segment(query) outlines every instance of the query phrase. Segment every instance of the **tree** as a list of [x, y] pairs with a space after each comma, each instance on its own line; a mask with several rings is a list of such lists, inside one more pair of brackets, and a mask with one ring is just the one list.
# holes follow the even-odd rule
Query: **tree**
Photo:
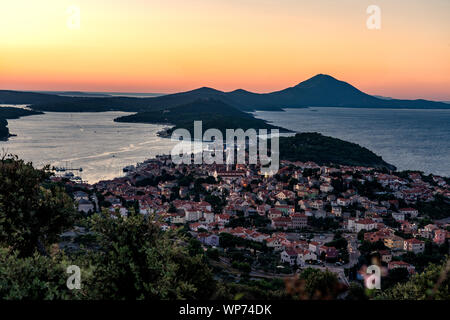
[[382, 286], [383, 290], [393, 286], [394, 285], [399, 283], [403, 283], [407, 281], [409, 277], [409, 273], [407, 269], [405, 268], [396, 268], [392, 270], [391, 270], [387, 276], [382, 279]]
[[18, 300], [22, 299], [31, 300], [77, 299], [81, 297], [82, 291], [76, 290], [69, 290], [66, 285], [67, 276], [66, 269], [69, 264], [63, 260], [63, 256], [59, 255], [53, 257], [45, 256], [35, 253], [29, 257], [21, 258], [17, 252], [12, 252], [4, 248], [0, 248], [0, 300]]
[[375, 299], [400, 300], [423, 300], [427, 299], [444, 300], [450, 300], [450, 260], [447, 258], [445, 262], [439, 265], [435, 264], [431, 264], [420, 274], [416, 274], [408, 282], [398, 284], [391, 288], [379, 294]]
[[173, 203], [170, 203], [169, 209], [168, 212], [171, 213], [175, 213], [177, 212], [177, 208], [175, 207]]
[[126, 218], [112, 218], [97, 214], [91, 218], [91, 229], [99, 235], [101, 251], [92, 259], [95, 267], [87, 285], [91, 288], [89, 294], [91, 299], [194, 299], [198, 298], [205, 299], [210, 298], [215, 289], [216, 284], [209, 269], [205, 263], [203, 255], [190, 255], [187, 249], [183, 244], [184, 238], [180, 235], [171, 231], [163, 232], [154, 222], [139, 215]]
[[75, 211], [72, 199], [66, 194], [64, 190], [55, 184], [47, 182], [50, 175], [47, 167], [40, 170], [34, 169], [31, 163], [26, 163], [13, 155], [0, 159], [0, 244], [18, 251], [21, 257], [32, 255], [37, 250], [46, 255], [49, 245], [57, 241], [59, 234], [72, 225], [75, 215]]
[[216, 261], [219, 261], [220, 254], [218, 249], [214, 248], [209, 248], [206, 253], [209, 258]]
[[366, 294], [365, 293], [364, 287], [359, 283], [357, 282], [351, 282], [350, 284], [348, 293], [346, 297], [344, 298], [347, 300], [367, 300], [368, 298]]
[[313, 299], [335, 299], [339, 294], [345, 290], [345, 286], [339, 283], [337, 276], [329, 270], [322, 271], [318, 269], [308, 268], [301, 272], [300, 276], [286, 282], [286, 289], [288, 293], [295, 298], [303, 300], [304, 299], [308, 300]]
[[331, 247], [335, 247], [337, 249], [342, 249], [347, 248], [348, 243], [346, 239], [342, 238], [338, 238], [338, 239], [332, 241], [325, 244], [325, 246]]

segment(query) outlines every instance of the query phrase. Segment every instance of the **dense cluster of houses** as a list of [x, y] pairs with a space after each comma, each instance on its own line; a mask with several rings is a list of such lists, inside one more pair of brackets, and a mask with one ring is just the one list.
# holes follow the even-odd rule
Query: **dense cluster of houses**
[[[449, 238], [448, 224], [436, 222], [419, 229], [417, 221], [421, 213], [415, 208], [417, 201], [433, 201], [437, 193], [450, 199], [450, 187], [442, 177], [432, 176], [433, 183], [423, 181], [421, 174], [411, 172], [407, 178], [385, 173], [373, 168], [353, 166], [319, 166], [312, 162], [296, 162], [282, 161], [277, 176], [263, 176], [256, 165], [239, 165], [232, 167], [221, 165], [174, 165], [169, 156], [159, 156], [127, 169], [126, 176], [107, 181], [101, 181], [93, 185], [84, 184], [77, 187], [87, 189], [73, 194], [78, 204], [78, 210], [86, 213], [105, 209], [126, 217], [131, 209], [126, 203], [133, 202], [138, 204], [140, 214], [158, 216], [161, 221], [161, 228], [166, 229], [182, 224], [190, 227], [204, 245], [219, 246], [219, 233], [224, 232], [253, 241], [265, 242], [267, 246], [279, 251], [281, 261], [301, 266], [322, 256], [332, 258], [337, 255], [337, 249], [312, 241], [289, 241], [284, 232], [294, 232], [311, 227], [310, 221], [321, 218], [331, 218], [339, 223], [339, 229], [349, 233], [358, 233], [365, 230], [364, 239], [371, 242], [382, 241], [389, 250], [382, 253], [385, 262], [390, 263], [389, 268], [405, 267], [412, 271], [411, 266], [392, 261], [392, 256], [404, 252], [423, 253], [425, 246], [423, 239], [429, 239], [440, 246]], [[362, 195], [353, 186], [354, 181], [360, 185], [377, 181], [395, 200], [374, 200]], [[258, 215], [268, 219], [267, 232], [259, 232], [257, 228], [229, 227], [230, 221], [238, 216], [247, 217]], [[207, 195], [213, 195], [226, 200], [220, 211], [214, 210], [213, 205], [204, 200]], [[202, 191], [197, 190], [194, 181], [181, 184], [181, 177], [204, 178]], [[400, 226], [394, 228], [384, 224], [385, 218], [393, 218]], [[149, 180], [153, 181], [159, 177], [171, 177], [156, 184], [145, 184]], [[406, 239], [396, 235], [396, 230], [411, 235]], [[103, 196], [101, 203], [108, 205], [102, 209], [95, 194]], [[337, 182], [345, 189], [338, 192], [335, 187]], [[96, 192], [88, 196], [89, 189]], [[304, 175], [306, 171], [316, 173]]]

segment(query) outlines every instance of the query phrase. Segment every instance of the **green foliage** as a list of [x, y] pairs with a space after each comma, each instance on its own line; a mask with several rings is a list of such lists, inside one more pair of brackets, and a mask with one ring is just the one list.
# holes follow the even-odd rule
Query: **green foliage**
[[218, 249], [214, 248], [208, 248], [207, 252], [206, 253], [207, 257], [213, 260], [218, 261], [219, 261], [220, 254]]
[[[442, 260], [443, 258], [443, 254], [442, 254], [435, 249], [435, 250], [431, 249], [430, 253], [425, 252], [416, 254], [412, 252], [408, 252], [404, 254], [401, 256], [401, 260], [413, 265], [416, 267], [416, 271], [420, 272], [422, 271], [431, 263], [439, 264]], [[444, 253], [444, 254], [448, 253], [448, 251]]]
[[101, 250], [94, 258], [95, 269], [88, 285], [90, 289], [90, 298], [97, 299], [193, 299], [198, 298], [205, 299], [210, 298], [215, 286], [212, 274], [204, 262], [202, 255], [191, 255], [186, 247], [182, 246], [180, 242], [184, 238], [170, 232], [162, 232], [157, 225], [141, 216], [133, 216], [126, 219], [119, 217], [114, 219], [100, 215], [96, 215], [91, 218], [92, 230], [99, 233]]
[[58, 235], [72, 225], [75, 214], [75, 210], [72, 199], [67, 195], [63, 189], [53, 184], [45, 184], [49, 187], [45, 188], [42, 185], [49, 176], [45, 169], [39, 170], [34, 169], [31, 163], [27, 163], [14, 157], [7, 157], [0, 160], [0, 244], [19, 251], [20, 256], [29, 256], [37, 249], [44, 253], [49, 245], [57, 241]]
[[287, 290], [289, 294], [298, 299], [304, 299], [308, 300], [313, 299], [335, 299], [341, 290], [341, 286], [336, 275], [328, 270], [322, 271], [318, 269], [306, 268], [300, 274], [299, 279], [287, 285]]
[[357, 239], [360, 241], [363, 241], [364, 239], [364, 235], [367, 231], [364, 229], [363, 229], [359, 231], [357, 235]]
[[405, 283], [409, 278], [409, 273], [407, 269], [405, 268], [396, 268], [394, 269], [389, 271], [388, 275], [387, 276], [382, 278], [381, 283], [383, 291], [384, 290], [391, 287], [396, 284], [401, 283]]
[[234, 261], [233, 260], [232, 267], [235, 268], [244, 273], [250, 273], [251, 271], [251, 267], [248, 263], [244, 262], [240, 262]]
[[0, 247], [0, 300], [19, 300], [23, 299], [30, 300], [44, 300], [75, 299], [80, 298], [80, 292], [77, 290], [69, 290], [66, 285], [67, 275], [66, 270], [68, 263], [64, 262], [62, 256], [58, 255], [54, 257], [43, 256], [36, 253], [29, 257], [21, 258], [17, 252], [10, 252], [6, 249]]
[[330, 217], [320, 218], [312, 217], [308, 217], [308, 224], [312, 227], [317, 229], [321, 231], [325, 231], [332, 230], [339, 228], [339, 224], [334, 218]]
[[209, 194], [205, 196], [205, 201], [211, 204], [213, 211], [218, 214], [222, 212], [223, 207], [226, 205], [226, 201], [220, 197], [213, 195], [209, 195]]
[[430, 202], [417, 202], [417, 208], [420, 214], [428, 217], [432, 219], [441, 219], [450, 217], [450, 201], [441, 195], [437, 194], [435, 196], [435, 200]]
[[367, 254], [373, 251], [383, 250], [388, 249], [380, 239], [379, 241], [375, 242], [364, 241], [358, 249], [363, 254]]
[[346, 239], [342, 238], [341, 238], [334, 240], [325, 244], [327, 246], [331, 247], [335, 247], [337, 249], [342, 249], [347, 248], [348, 243]]
[[251, 248], [257, 250], [267, 252], [268, 248], [265, 243], [258, 242], [234, 236], [233, 235], [228, 233], [223, 232], [219, 234], [219, 242], [221, 247], [226, 248], [233, 248], [237, 246], [242, 246], [247, 248]]
[[428, 299], [445, 300], [450, 300], [450, 260], [447, 259], [447, 261], [439, 265], [435, 264], [430, 264], [422, 273], [414, 275], [410, 280], [404, 283], [397, 284], [391, 288], [380, 293], [375, 299], [398, 300], [424, 300]]
[[284, 284], [277, 279], [275, 279], [270, 282], [264, 280], [260, 281], [243, 281], [240, 283], [219, 283], [218, 288], [214, 296], [215, 299], [224, 300], [272, 300], [289, 299], [284, 289]]
[[365, 289], [364, 288], [360, 283], [356, 282], [351, 282], [349, 288], [348, 293], [345, 299], [348, 300], [367, 300], [368, 298], [365, 293]]
[[280, 159], [294, 161], [313, 161], [320, 165], [338, 164], [347, 165], [362, 166], [385, 167], [393, 169], [394, 167], [385, 162], [382, 158], [378, 156], [369, 150], [356, 144], [330, 137], [324, 136], [318, 133], [298, 133], [293, 137], [281, 137], [279, 143], [280, 155]]

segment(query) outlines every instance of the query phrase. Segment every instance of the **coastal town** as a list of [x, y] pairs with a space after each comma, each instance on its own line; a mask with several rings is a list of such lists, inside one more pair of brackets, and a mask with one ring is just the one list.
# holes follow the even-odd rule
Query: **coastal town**
[[[379, 265], [386, 275], [395, 274], [407, 277], [422, 270], [431, 262], [438, 262], [449, 253], [450, 223], [448, 208], [450, 201], [449, 178], [415, 172], [391, 172], [386, 169], [340, 165], [320, 166], [313, 162], [299, 162], [281, 161], [278, 173], [272, 176], [262, 175], [260, 165], [174, 164], [169, 156], [158, 156], [135, 165], [124, 168], [124, 176], [94, 184], [82, 183], [59, 177], [52, 177], [54, 181], [64, 183], [71, 193], [81, 215], [88, 216], [97, 212], [106, 215], [127, 217], [134, 214], [148, 216], [164, 230], [183, 230], [205, 253], [218, 277], [233, 281], [242, 277], [271, 279], [290, 276], [306, 268], [327, 269], [337, 274], [340, 281], [346, 284], [363, 279], [365, 267], [374, 263]], [[76, 248], [74, 238], [89, 233], [82, 226], [63, 234], [66, 241], [59, 243], [62, 248]]]

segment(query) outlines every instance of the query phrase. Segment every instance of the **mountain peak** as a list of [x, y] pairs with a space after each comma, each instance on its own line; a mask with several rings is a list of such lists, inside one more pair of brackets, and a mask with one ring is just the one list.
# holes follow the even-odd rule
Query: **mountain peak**
[[335, 83], [342, 82], [329, 75], [325, 74], [318, 74], [298, 84], [296, 87], [308, 85], [314, 85], [331, 83]]

